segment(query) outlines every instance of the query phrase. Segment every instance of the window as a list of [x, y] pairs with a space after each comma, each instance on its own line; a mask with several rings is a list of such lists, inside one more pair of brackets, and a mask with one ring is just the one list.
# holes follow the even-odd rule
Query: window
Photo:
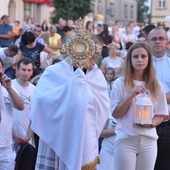
[[126, 4], [124, 7], [124, 17], [127, 18], [128, 18], [128, 6]]
[[165, 27], [166, 26], [165, 22], [159, 22], [158, 21], [157, 26], [160, 26]]
[[102, 6], [101, 1], [98, 1], [98, 13], [102, 13]]
[[131, 5], [130, 10], [130, 17], [133, 18], [134, 18], [134, 9], [133, 5]]
[[24, 18], [26, 19], [30, 17], [31, 15], [31, 4], [26, 2], [24, 2]]
[[159, 0], [159, 8], [165, 8], [166, 2], [166, 0]]
[[110, 16], [113, 16], [114, 18], [115, 12], [115, 4], [114, 3], [110, 3]]

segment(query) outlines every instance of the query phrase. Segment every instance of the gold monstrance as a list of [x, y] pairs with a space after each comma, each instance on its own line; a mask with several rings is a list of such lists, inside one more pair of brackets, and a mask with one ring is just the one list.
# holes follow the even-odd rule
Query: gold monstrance
[[61, 53], [65, 59], [65, 60], [68, 64], [73, 66], [77, 68], [78, 67], [82, 69], [86, 68], [88, 67], [89, 59], [97, 59], [101, 54], [102, 46], [102, 42], [100, 38], [92, 33], [93, 32], [88, 31], [85, 27], [83, 20], [79, 19], [73, 34], [74, 35], [69, 37], [64, 38], [61, 49]]

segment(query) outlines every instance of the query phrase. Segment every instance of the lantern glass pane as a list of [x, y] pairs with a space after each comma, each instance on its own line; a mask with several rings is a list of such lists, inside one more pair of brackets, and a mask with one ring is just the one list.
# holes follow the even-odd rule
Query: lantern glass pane
[[137, 119], [141, 119], [141, 106], [136, 106], [136, 113], [135, 118]]
[[135, 118], [134, 122], [136, 123], [143, 124], [151, 124], [152, 121], [151, 121], [153, 117], [152, 106], [146, 106], [146, 105], [144, 106], [140, 105], [136, 105], [136, 109]]
[[148, 106], [143, 106], [142, 115], [142, 120], [148, 120], [149, 116], [149, 113], [148, 110], [149, 112], [148, 108], [149, 110]]

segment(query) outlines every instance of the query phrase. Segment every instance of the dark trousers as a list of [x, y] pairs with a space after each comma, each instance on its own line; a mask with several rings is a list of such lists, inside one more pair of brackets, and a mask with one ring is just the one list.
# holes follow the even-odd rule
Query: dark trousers
[[35, 147], [37, 150], [38, 152], [39, 141], [39, 137], [35, 132], [34, 135]]
[[169, 121], [161, 123], [159, 126], [157, 126], [156, 130], [157, 128], [157, 133], [159, 137], [157, 144], [158, 146], [158, 152], [155, 166], [154, 170], [170, 170], [170, 121]]

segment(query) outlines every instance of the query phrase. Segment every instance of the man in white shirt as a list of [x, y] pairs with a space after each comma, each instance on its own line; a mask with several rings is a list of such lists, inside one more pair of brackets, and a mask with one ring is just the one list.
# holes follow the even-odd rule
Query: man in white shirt
[[14, 109], [13, 131], [13, 137], [15, 144], [14, 144], [16, 153], [18, 152], [19, 146], [27, 142], [28, 142], [33, 145], [34, 145], [33, 138], [33, 132], [30, 127], [31, 126], [31, 122], [29, 116], [31, 102], [32, 98], [35, 88], [35, 86], [29, 82], [31, 76], [32, 76], [34, 70], [34, 66], [33, 61], [27, 58], [22, 58], [18, 61], [17, 66], [17, 78], [13, 80], [12, 81], [12, 85], [16, 88], [19, 93], [20, 96], [24, 102], [24, 106], [25, 106], [23, 111], [19, 111], [16, 109]]
[[[4, 74], [2, 76], [1, 82], [2, 84], [2, 92], [1, 94], [4, 100], [5, 106], [4, 104], [4, 109], [0, 112], [2, 112], [2, 119], [0, 125], [0, 170], [13, 170], [14, 168], [14, 159], [12, 149], [12, 131], [13, 113], [13, 109], [15, 108], [19, 110], [23, 110], [24, 108], [24, 104], [22, 100], [11, 85], [11, 79]], [[0, 72], [2, 73], [4, 72], [2, 60], [0, 58]]]
[[[154, 28], [149, 32], [148, 39], [150, 45], [153, 53], [153, 60], [158, 80], [162, 83], [165, 89], [165, 90], [167, 101], [169, 112], [170, 112], [170, 64], [170, 59], [166, 55], [166, 50], [168, 43], [168, 38], [166, 33], [164, 29], [160, 28]], [[158, 153], [156, 162], [154, 170], [165, 170], [169, 168], [167, 167], [170, 167], [170, 122], [170, 116], [166, 116], [164, 121], [158, 126], [157, 127], [157, 132], [159, 137], [158, 142]]]
[[13, 79], [15, 76], [15, 72], [13, 67], [16, 62], [17, 55], [18, 51], [18, 47], [16, 45], [12, 45], [8, 47], [0, 48], [0, 57], [2, 60], [4, 64], [5, 72], [5, 74], [9, 75], [7, 76]]

